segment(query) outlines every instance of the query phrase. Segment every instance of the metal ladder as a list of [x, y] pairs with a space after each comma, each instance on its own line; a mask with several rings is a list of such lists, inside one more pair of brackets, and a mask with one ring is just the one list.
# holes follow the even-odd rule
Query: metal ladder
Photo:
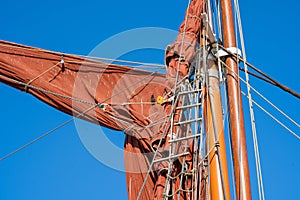
[[[166, 157], [158, 158], [152, 162], [163, 162], [164, 161], [168, 162], [168, 167], [165, 186], [163, 195], [163, 199], [175, 199], [175, 194], [179, 200], [181, 194], [188, 195], [192, 200], [192, 196], [197, 190], [197, 186], [193, 183], [199, 180], [199, 162], [202, 158], [203, 153], [201, 149], [204, 149], [203, 134], [202, 100], [203, 92], [200, 74], [199, 72], [198, 75], [194, 75], [194, 80], [187, 79], [180, 85], [180, 89], [175, 96], [174, 104], [179, 101], [182, 103], [174, 109], [173, 115], [175, 112], [179, 113], [179, 121], [171, 121], [171, 126], [170, 130], [176, 129], [176, 133], [169, 133], [169, 153], [164, 156]], [[174, 172], [174, 163], [179, 159], [181, 164], [180, 171]], [[192, 168], [186, 163], [187, 155], [192, 159]], [[192, 184], [190, 188], [185, 188], [185, 183], [189, 178]], [[180, 183], [178, 188], [174, 189], [175, 180], [180, 182]], [[192, 149], [192, 151], [187, 151]]]

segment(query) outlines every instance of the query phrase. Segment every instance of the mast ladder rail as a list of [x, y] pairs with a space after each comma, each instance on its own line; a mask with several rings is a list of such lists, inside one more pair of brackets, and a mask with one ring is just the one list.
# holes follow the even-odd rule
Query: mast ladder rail
[[[229, 199], [227, 168], [223, 130], [221, 121], [222, 122], [221, 102], [218, 101], [220, 92], [216, 89], [219, 81], [220, 68], [217, 67], [217, 61], [209, 54], [216, 51], [216, 39], [208, 20], [207, 16], [204, 12], [202, 16], [204, 28], [201, 33], [205, 36], [201, 41], [195, 56], [195, 60], [190, 69], [189, 77], [182, 81], [180, 89], [177, 92], [173, 101], [173, 106], [174, 110], [171, 114], [170, 129], [167, 140], [169, 150], [168, 154], [160, 154], [165, 156], [152, 161], [154, 162], [168, 162], [168, 167], [164, 187], [163, 200], [173, 200], [190, 199], [194, 200], [203, 199]], [[218, 103], [218, 108], [213, 104]], [[174, 120], [176, 115], [180, 116]]]
[[165, 157], [154, 160], [153, 162], [160, 162], [164, 161], [168, 162], [168, 166], [163, 196], [163, 199], [182, 199], [183, 196], [186, 199], [200, 199], [201, 186], [206, 187], [201, 183], [206, 179], [202, 176], [204, 169], [203, 155], [205, 155], [205, 146], [202, 121], [202, 98], [203, 94], [200, 74], [192, 79], [187, 79], [181, 83], [179, 93], [174, 97], [178, 99], [172, 102], [180, 102], [180, 105], [177, 106], [173, 114], [179, 114], [179, 119], [171, 122], [171, 129], [173, 133], [168, 134], [169, 153], [165, 155]]

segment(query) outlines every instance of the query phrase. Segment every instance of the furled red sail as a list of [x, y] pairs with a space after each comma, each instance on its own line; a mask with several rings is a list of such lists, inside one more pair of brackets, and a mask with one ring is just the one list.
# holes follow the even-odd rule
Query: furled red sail
[[[158, 93], [163, 93], [164, 85], [164, 76], [160, 74], [139, 70], [133, 68], [114, 65], [70, 55], [66, 55], [4, 41], [0, 41], [0, 81], [20, 90], [25, 91], [33, 95], [55, 108], [64, 112], [75, 116], [83, 112], [86, 112], [79, 118], [116, 130], [124, 130], [133, 122], [139, 125], [147, 125], [147, 113], [152, 104], [142, 104], [138, 106], [129, 103], [136, 98], [145, 102], [151, 102], [151, 96], [157, 97]], [[141, 107], [144, 109], [144, 113], [139, 112]], [[153, 90], [154, 86], [157, 90]]]
[[177, 38], [173, 44], [168, 46], [166, 53], [166, 63], [169, 68], [169, 74], [175, 74], [178, 70], [180, 74], [182, 76], [188, 75], [189, 67], [194, 56], [196, 47], [199, 43], [199, 39], [201, 27], [201, 14], [203, 11], [204, 6], [203, 4], [203, 0], [193, 0], [189, 5], [187, 10], [185, 14], [185, 18], [181, 25], [179, 29]]
[[[193, 0], [186, 13], [186, 18], [180, 27], [179, 34], [174, 44], [169, 46], [166, 53], [167, 75], [107, 63], [72, 55], [53, 52], [4, 41], [0, 41], [0, 81], [13, 87], [31, 94], [53, 107], [66, 113], [93, 123], [116, 130], [120, 130], [126, 132], [126, 137], [124, 153], [128, 193], [128, 199], [136, 199], [145, 180], [145, 185], [139, 199], [162, 199], [166, 178], [167, 162], [159, 162], [154, 165], [146, 182], [145, 178], [156, 148], [168, 149], [168, 141], [166, 133], [162, 146], [157, 147], [157, 142], [162, 136], [163, 131], [174, 132], [167, 124], [167, 120], [172, 110], [171, 102], [167, 102], [168, 95], [172, 94], [177, 71], [180, 79], [188, 74], [190, 63], [193, 57], [198, 39], [201, 25], [201, 13], [203, 9], [203, 0]], [[188, 179], [185, 187], [175, 195], [180, 195], [180, 199], [186, 199], [187, 195], [183, 190], [192, 189]], [[175, 180], [175, 191], [179, 189], [179, 180]], [[162, 98], [165, 102], [161, 104], [156, 102], [156, 98]], [[180, 169], [180, 158], [173, 164]], [[175, 113], [174, 121], [178, 120], [177, 114]], [[186, 131], [183, 125], [181, 132]], [[187, 158], [187, 162], [191, 162], [191, 158]]]
[[[156, 103], [156, 98], [163, 95], [167, 88], [165, 84], [165, 75], [112, 64], [109, 64], [72, 55], [65, 55], [44, 50], [4, 41], [0, 41], [0, 81], [13, 87], [31, 94], [53, 107], [66, 113], [100, 125], [111, 129], [124, 131], [126, 134], [125, 153], [126, 161], [125, 165], [129, 175], [133, 176], [132, 183], [136, 187], [143, 182], [143, 174], [148, 170], [150, 159], [146, 157], [152, 154], [152, 150], [150, 146], [152, 137], [159, 134], [159, 128], [163, 123], [167, 115], [161, 105]], [[152, 197], [153, 193], [147, 192], [154, 187], [156, 179], [148, 179], [149, 185], [143, 196], [144, 199], [149, 199], [149, 193]], [[134, 180], [138, 177], [137, 181]]]

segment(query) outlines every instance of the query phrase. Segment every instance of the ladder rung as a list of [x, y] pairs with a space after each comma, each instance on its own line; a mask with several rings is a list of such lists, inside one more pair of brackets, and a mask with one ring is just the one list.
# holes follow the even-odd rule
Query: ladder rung
[[167, 141], [170, 143], [174, 143], [179, 141], [186, 140], [198, 137], [202, 134], [194, 134], [196, 135], [192, 135], [188, 136], [175, 139]]
[[176, 109], [184, 109], [198, 106], [201, 106], [201, 103], [197, 103], [195, 104], [194, 104], [182, 106], [177, 107]]
[[183, 153], [171, 156], [169, 156], [165, 158], [158, 159], [153, 161], [154, 163], [168, 160], [173, 159], [184, 156], [191, 154], [189, 152], [185, 152]]
[[201, 118], [196, 118], [198, 119], [194, 119], [180, 122], [174, 123], [175, 126], [178, 125], [186, 124], [194, 122], [200, 121], [203, 119]]
[[194, 93], [200, 92], [203, 90], [201, 89], [195, 89], [197, 90], [183, 91], [178, 93], [178, 95], [182, 95]]

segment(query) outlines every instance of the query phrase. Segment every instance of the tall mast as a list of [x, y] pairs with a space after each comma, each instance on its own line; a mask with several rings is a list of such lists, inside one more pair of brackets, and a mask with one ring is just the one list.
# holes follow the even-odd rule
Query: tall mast
[[[241, 200], [250, 200], [251, 196], [250, 179], [248, 165], [248, 160], [246, 144], [244, 124], [244, 118], [243, 113], [239, 79], [238, 75], [239, 73], [236, 59], [229, 57], [226, 60], [226, 64], [229, 69], [226, 69], [227, 86], [228, 94], [228, 99], [230, 119], [231, 136], [231, 140], [233, 159], [234, 166], [235, 184], [237, 196], [237, 199]], [[222, 19], [223, 33], [223, 40], [225, 48], [232, 47], [236, 47], [236, 38], [234, 32], [234, 23], [232, 11], [232, 4], [231, 0], [221, 0]]]
[[225, 143], [222, 112], [220, 91], [219, 84], [219, 80], [217, 67], [215, 64], [209, 65], [208, 72], [208, 80], [206, 92], [204, 98], [204, 113], [207, 136], [207, 141], [208, 149], [212, 149], [214, 147], [213, 151], [209, 153], [210, 182], [210, 188], [211, 200], [230, 200], [230, 184], [228, 176], [228, 168], [227, 164]]
[[[228, 168], [226, 154], [226, 148], [224, 132], [223, 119], [221, 98], [220, 89], [219, 75], [218, 68], [214, 59], [210, 58], [206, 55], [205, 48], [203, 48], [203, 60], [206, 59], [205, 65], [203, 62], [203, 66], [205, 73], [205, 78], [206, 86], [204, 91], [203, 102], [203, 112], [207, 137], [206, 139], [207, 151], [209, 152], [208, 161], [210, 174], [209, 179], [209, 185], [210, 199], [213, 200], [230, 200], [230, 185], [228, 173]], [[206, 14], [202, 14], [203, 25], [202, 35], [206, 35], [209, 39], [211, 30], [209, 22]], [[205, 38], [200, 38], [200, 46], [205, 47], [207, 42]], [[211, 36], [212, 41], [215, 40]]]

